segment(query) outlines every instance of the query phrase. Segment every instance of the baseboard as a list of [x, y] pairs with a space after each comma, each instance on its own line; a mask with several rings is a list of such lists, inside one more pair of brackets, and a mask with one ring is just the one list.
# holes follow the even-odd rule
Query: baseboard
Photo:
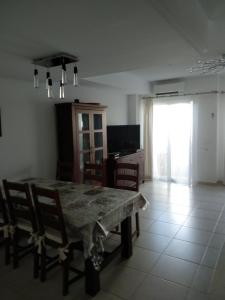
[[221, 181], [212, 182], [202, 181], [197, 181], [197, 184], [201, 184], [211, 186], [220, 186], [225, 184]]

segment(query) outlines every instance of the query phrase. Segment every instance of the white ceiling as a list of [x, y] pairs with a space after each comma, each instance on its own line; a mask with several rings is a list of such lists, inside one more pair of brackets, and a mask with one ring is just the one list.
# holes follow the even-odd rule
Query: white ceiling
[[223, 19], [225, 15], [225, 8], [224, 1], [222, 0], [199, 0], [200, 3], [205, 12], [209, 18], [213, 20], [218, 19]]
[[[101, 83], [103, 75], [120, 73], [126, 76], [127, 72], [139, 77], [146, 81], [151, 81], [170, 78], [191, 76], [187, 69], [195, 63], [201, 57], [213, 57], [225, 53], [225, 39], [220, 38], [225, 36], [225, 1], [183, 0], [125, 0], [121, 1], [109, 0], [69, 0], [65, 1], [51, 0], [22, 0], [18, 1], [12, 0], [1, 0], [0, 5], [0, 76], [20, 79], [31, 80], [33, 67], [31, 63], [34, 58], [53, 54], [59, 52], [67, 52], [78, 56], [80, 60], [78, 67], [81, 77]], [[108, 75], [104, 79], [104, 84], [110, 84], [112, 77]]]

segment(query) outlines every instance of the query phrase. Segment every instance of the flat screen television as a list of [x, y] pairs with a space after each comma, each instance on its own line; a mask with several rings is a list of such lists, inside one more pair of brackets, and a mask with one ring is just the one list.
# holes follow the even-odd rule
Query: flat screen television
[[110, 125], [112, 126], [107, 126], [107, 137], [108, 149], [108, 153], [113, 153], [118, 152], [122, 155], [128, 154], [136, 152], [137, 149], [140, 149], [140, 125]]

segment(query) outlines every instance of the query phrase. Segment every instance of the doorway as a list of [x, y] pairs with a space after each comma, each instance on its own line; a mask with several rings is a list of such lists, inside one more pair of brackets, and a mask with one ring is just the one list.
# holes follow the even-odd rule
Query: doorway
[[193, 115], [192, 102], [177, 102], [170, 100], [166, 102], [157, 102], [157, 99], [153, 106], [153, 178], [169, 182], [173, 182], [187, 184], [191, 184], [191, 163], [192, 135], [192, 117]]

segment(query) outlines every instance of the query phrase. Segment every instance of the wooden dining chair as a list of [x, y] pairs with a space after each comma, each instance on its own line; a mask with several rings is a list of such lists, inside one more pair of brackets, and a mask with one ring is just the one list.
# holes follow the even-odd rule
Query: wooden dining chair
[[[139, 190], [139, 166], [138, 164], [128, 163], [117, 163], [115, 169], [115, 188], [129, 190], [138, 192]], [[138, 238], [140, 234], [139, 216], [138, 212], [136, 212], [135, 217], [136, 227], [136, 231], [132, 235], [136, 234]]]
[[10, 262], [10, 245], [9, 226], [9, 221], [8, 214], [6, 208], [5, 201], [0, 187], [0, 233], [2, 238], [2, 242], [4, 246], [5, 250], [5, 263], [7, 266]]
[[74, 181], [73, 168], [73, 163], [71, 162], [64, 162], [58, 161], [57, 164], [56, 179], [59, 180], [65, 181], [69, 181], [73, 182]]
[[[24, 257], [27, 254], [33, 252], [33, 274], [34, 278], [38, 277], [38, 260], [36, 245], [36, 240], [38, 232], [34, 209], [32, 199], [30, 193], [28, 184], [24, 183], [10, 182], [6, 180], [3, 180], [3, 184], [6, 197], [6, 202], [9, 214], [9, 230], [13, 253], [12, 252], [13, 260], [13, 268], [17, 268], [19, 264], [20, 259]], [[20, 242], [25, 236], [28, 240], [27, 245], [22, 246]]]
[[[36, 210], [39, 227], [39, 248], [38, 252], [40, 256], [40, 278], [42, 282], [46, 280], [47, 272], [60, 263], [62, 265], [63, 279], [62, 285], [63, 295], [67, 295], [68, 293], [69, 285], [83, 276], [84, 272], [70, 266], [73, 256], [73, 250], [77, 250], [82, 251], [83, 249], [82, 242], [78, 239], [68, 236], [66, 230], [59, 195], [58, 191], [39, 187], [32, 185], [32, 191], [35, 208]], [[51, 257], [47, 254], [47, 246], [57, 249], [57, 255]], [[76, 273], [75, 277], [69, 280], [69, 272], [70, 270]]]
[[97, 185], [104, 186], [105, 184], [105, 174], [104, 165], [102, 164], [90, 163], [86, 163], [84, 164], [83, 175], [83, 182], [85, 183]]

